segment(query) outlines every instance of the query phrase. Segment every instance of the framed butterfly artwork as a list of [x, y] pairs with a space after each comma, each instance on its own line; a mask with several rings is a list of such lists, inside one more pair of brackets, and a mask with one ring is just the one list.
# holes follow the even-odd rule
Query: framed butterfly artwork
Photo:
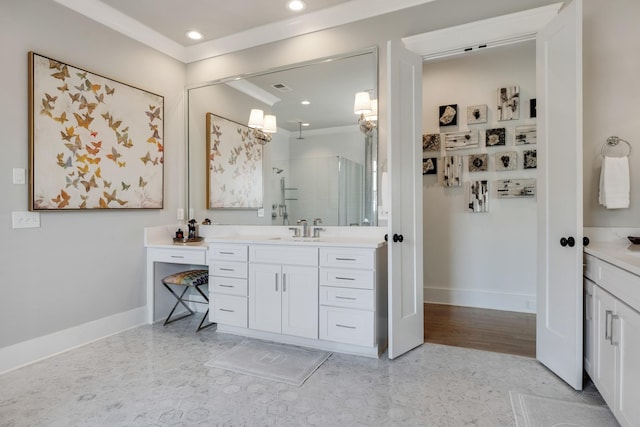
[[265, 141], [257, 137], [255, 133], [247, 126], [216, 115], [212, 113], [206, 113], [207, 174], [206, 197], [207, 209], [258, 209], [263, 207], [263, 148]]
[[33, 52], [29, 52], [29, 152], [30, 164], [29, 187], [29, 208], [33, 211], [44, 211], [110, 209], [161, 209], [163, 204], [164, 160], [164, 97]]

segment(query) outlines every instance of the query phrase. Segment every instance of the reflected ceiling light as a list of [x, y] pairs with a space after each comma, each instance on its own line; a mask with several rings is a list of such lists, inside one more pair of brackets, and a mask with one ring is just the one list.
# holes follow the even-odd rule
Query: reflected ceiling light
[[361, 132], [368, 136], [371, 135], [376, 126], [377, 116], [377, 99], [371, 99], [369, 92], [364, 91], [356, 93], [354, 104], [354, 113], [360, 115], [358, 121], [359, 127]]
[[301, 126], [304, 127], [309, 127], [310, 125], [310, 123], [303, 122], [302, 124], [301, 122]]
[[251, 109], [248, 125], [249, 128], [253, 129], [253, 136], [260, 144], [265, 144], [271, 141], [271, 134], [277, 132], [277, 121], [275, 115], [264, 114], [263, 110], [259, 109]]
[[300, 104], [305, 105], [310, 105], [310, 101], [306, 100], [304, 100], [300, 102], [302, 103]]
[[303, 1], [299, 0], [292, 0], [287, 3], [287, 5], [288, 9], [292, 11], [299, 11], [303, 10], [306, 6], [306, 5]]
[[187, 37], [193, 40], [200, 40], [204, 37], [203, 36], [200, 32], [193, 30], [192, 31], [188, 31], [186, 34]]

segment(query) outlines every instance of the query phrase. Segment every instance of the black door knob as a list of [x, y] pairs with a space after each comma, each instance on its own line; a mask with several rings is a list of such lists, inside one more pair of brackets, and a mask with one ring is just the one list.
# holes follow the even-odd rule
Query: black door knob
[[583, 236], [583, 246], [588, 246], [590, 242], [589, 238], [585, 236], [584, 238]]
[[385, 234], [384, 238], [385, 242], [388, 242], [388, 234]]
[[403, 238], [404, 239], [402, 234], [394, 234], [393, 237], [393, 241], [396, 242], [403, 242]]
[[570, 247], [574, 247], [575, 245], [575, 239], [572, 237], [567, 237], [569, 238], [562, 237], [560, 240], [560, 245], [563, 247], [569, 246]]

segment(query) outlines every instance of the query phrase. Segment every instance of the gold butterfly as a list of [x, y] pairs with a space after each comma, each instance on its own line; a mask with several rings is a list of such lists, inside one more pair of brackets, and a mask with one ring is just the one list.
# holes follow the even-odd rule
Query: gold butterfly
[[84, 177], [89, 171], [89, 165], [87, 164], [86, 163], [84, 167], [78, 166], [77, 165], [78, 173], [79, 177], [85, 178]]
[[147, 181], [144, 181], [142, 177], [140, 175], [139, 180], [139, 187], [143, 188], [147, 185]]
[[146, 165], [151, 159], [149, 151], [148, 150], [145, 156], [140, 158], [143, 162]]
[[99, 204], [100, 208], [108, 208], [107, 204], [103, 198], [100, 198], [99, 200]]
[[112, 148], [112, 152], [111, 154], [107, 154], [107, 158], [108, 158], [114, 161], [114, 163], [117, 163], [117, 159], [122, 156], [120, 155], [114, 147]]
[[122, 206], [126, 204], [127, 202], [128, 204], [128, 201], [124, 201], [120, 199], [116, 199], [116, 202], [120, 204]]
[[76, 135], [75, 138], [75, 142], [73, 143], [65, 143], [64, 145], [71, 151], [75, 154], [76, 154], [76, 151], [82, 149], [82, 145], [79, 136]]
[[65, 92], [69, 90], [68, 87], [67, 83], [66, 83], [62, 86], [56, 88], [62, 92]]
[[110, 188], [112, 183], [113, 182], [109, 182], [104, 179], [103, 180], [103, 187], [106, 188]]
[[48, 117], [53, 117], [52, 114], [53, 106], [49, 105], [43, 98], [42, 103], [42, 108], [40, 114], [50, 116]]
[[108, 205], [111, 201], [115, 201], [116, 197], [116, 190], [112, 190], [114, 191], [110, 194], [105, 191], [104, 190], [103, 194], [105, 197]]
[[83, 95], [80, 100], [80, 104], [79, 109], [83, 109], [87, 108], [88, 114], [90, 114], [94, 111], [98, 104], [96, 103], [89, 103], [86, 98]]
[[101, 175], [101, 169], [99, 166], [94, 173], [97, 178], [102, 178]]
[[95, 97], [99, 104], [100, 103], [104, 103], [104, 94], [97, 95], [96, 93]]
[[50, 59], [49, 60], [49, 69], [55, 69], [60, 70], [61, 68], [61, 63], [60, 63], [57, 61]]
[[151, 137], [147, 139], [147, 142], [150, 143], [156, 144], [157, 142], [157, 140], [153, 137]]
[[75, 129], [72, 125], [71, 127], [65, 129], [66, 132], [60, 132], [63, 139], [67, 141], [70, 141], [72, 137], [76, 136], [75, 133]]
[[132, 184], [126, 184], [126, 183], [122, 181], [121, 183], [122, 187], [122, 190], [125, 191], [129, 189], [131, 185]]
[[97, 188], [97, 184], [95, 179], [95, 175], [92, 175], [91, 179], [88, 181], [83, 180], [83, 181], [80, 182], [84, 185], [86, 193], [87, 192], [89, 192], [92, 187]]
[[99, 164], [101, 160], [101, 158], [100, 157], [94, 158], [87, 157], [87, 162], [91, 164]]
[[157, 145], [158, 152], [162, 153], [163, 151], [163, 144], [162, 144], [158, 142]]
[[149, 106], [151, 111], [147, 111], [145, 112], [148, 116], [150, 119], [150, 121], [152, 121], [156, 119], [159, 119], [160, 112], [160, 108], [159, 107], [154, 110], [154, 106]]
[[66, 169], [67, 167], [71, 167], [72, 165], [72, 163], [71, 156], [68, 157], [66, 161], [65, 161], [63, 157], [64, 155], [63, 153], [59, 153], [56, 157], [57, 157], [57, 164], [62, 167]]
[[107, 95], [113, 95], [115, 91], [115, 88], [111, 88], [107, 85], [105, 85], [105, 90]]
[[69, 97], [71, 98], [71, 102], [79, 102], [81, 94], [79, 93], [77, 93], [73, 94], [69, 93]]
[[126, 166], [126, 162], [120, 162], [118, 161], [117, 163], [120, 168], [122, 168]]
[[[97, 155], [100, 150], [100, 146], [99, 145], [97, 146], [91, 147], [88, 145], [86, 145], [85, 148], [89, 154], [93, 155]], [[90, 144], [94, 144], [93, 142]]]
[[62, 114], [58, 117], [53, 117], [54, 120], [59, 122], [62, 124], [63, 124], [67, 121], [68, 121], [66, 114], [66, 112], [62, 112]]
[[61, 71], [51, 74], [52, 77], [65, 81], [66, 78], [70, 77], [69, 70], [68, 72], [68, 67], [65, 65], [59, 70]]
[[76, 155], [76, 159], [78, 162], [87, 163], [87, 155]]
[[58, 204], [57, 208], [63, 208], [69, 205], [70, 195], [66, 193], [62, 188], [59, 195], [55, 198], [50, 200]]
[[75, 74], [83, 80], [86, 79], [87, 72], [82, 72], [84, 73], [77, 73]]
[[79, 206], [80, 209], [86, 209], [86, 200], [83, 200], [83, 201]]
[[83, 127], [87, 129], [89, 129], [88, 127], [94, 119], [88, 113], [81, 116], [77, 113], [73, 112], [74, 116], [75, 117], [79, 127]]
[[123, 146], [126, 148], [130, 148], [134, 145], [132, 140], [131, 139], [127, 139], [129, 140], [123, 142]]

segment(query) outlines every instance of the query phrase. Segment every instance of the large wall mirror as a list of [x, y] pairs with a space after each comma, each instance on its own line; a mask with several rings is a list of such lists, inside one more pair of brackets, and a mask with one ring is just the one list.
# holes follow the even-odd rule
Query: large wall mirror
[[[188, 205], [191, 215], [200, 223], [207, 217], [215, 224], [294, 225], [298, 219], [320, 219], [325, 226], [356, 226], [377, 225], [377, 129], [369, 132], [358, 124], [359, 117], [354, 111], [355, 94], [366, 91], [372, 100], [377, 99], [377, 50], [366, 51], [303, 63], [251, 75], [234, 77], [187, 88], [188, 126]], [[207, 173], [211, 166], [207, 143], [206, 116], [212, 114], [244, 127], [248, 126], [251, 109], [258, 109], [277, 118], [277, 132], [270, 134], [271, 140], [262, 146], [262, 209], [214, 208], [207, 206], [208, 179], [216, 180], [215, 174]], [[367, 117], [370, 123], [375, 123], [376, 117]]]

